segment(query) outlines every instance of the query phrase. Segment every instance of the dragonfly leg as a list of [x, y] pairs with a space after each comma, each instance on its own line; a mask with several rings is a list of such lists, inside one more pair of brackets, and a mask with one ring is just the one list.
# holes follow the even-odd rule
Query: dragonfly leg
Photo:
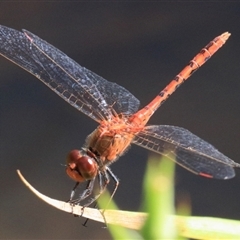
[[78, 187], [79, 183], [80, 182], [76, 182], [76, 183], [73, 188], [70, 195], [70, 199], [68, 200], [67, 201], [67, 202], [71, 202], [76, 192], [76, 188]]
[[98, 177], [99, 185], [99, 189], [100, 187], [98, 194], [93, 197], [88, 203], [83, 206], [86, 207], [90, 205], [98, 199], [106, 189], [106, 188], [110, 181], [109, 178], [108, 174], [105, 170], [104, 172], [99, 172]]
[[[106, 171], [102, 172], [101, 172], [98, 174], [99, 184], [100, 189], [98, 194], [85, 205], [83, 206], [86, 207], [90, 205], [98, 199], [106, 189], [106, 188], [110, 181], [109, 176], [114, 180], [115, 184], [115, 186], [110, 198], [106, 206], [103, 211], [100, 211], [101, 214], [107, 227], [107, 223], [106, 219], [104, 215], [104, 213], [108, 205], [112, 199], [114, 195], [115, 194], [119, 184], [119, 180], [118, 179], [112, 171], [107, 166]], [[82, 225], [86, 227], [86, 225], [89, 219], [85, 219], [87, 220]], [[97, 203], [95, 203], [94, 207], [96, 207]]]
[[[90, 205], [91, 205], [94, 201], [95, 203], [93, 207], [94, 209], [97, 205], [97, 202], [95, 202], [98, 199], [105, 190], [109, 182], [109, 178], [107, 173], [106, 172], [102, 173], [100, 172], [98, 175], [99, 185], [100, 189], [98, 194], [86, 204], [83, 206], [86, 207]], [[85, 227], [86, 227], [86, 225], [89, 220], [89, 219], [88, 217], [82, 225]], [[101, 211], [101, 213], [104, 219], [104, 221], [107, 227], [107, 223], [104, 215]], [[103, 179], [104, 177], [104, 183], [103, 181], [102, 177]]]
[[[88, 181], [86, 188], [79, 197], [80, 198], [75, 199], [70, 201], [70, 203], [75, 204], [80, 204], [81, 202], [82, 201], [88, 197], [92, 194], [95, 181], [95, 177], [94, 179]], [[86, 205], [82, 206], [85, 207], [85, 206]]]
[[108, 202], [102, 213], [102, 216], [104, 212], [112, 199], [116, 192], [119, 185], [119, 180], [116, 176], [111, 170], [111, 169], [107, 167], [106, 170], [106, 171], [110, 177], [114, 180], [115, 184], [115, 186]]

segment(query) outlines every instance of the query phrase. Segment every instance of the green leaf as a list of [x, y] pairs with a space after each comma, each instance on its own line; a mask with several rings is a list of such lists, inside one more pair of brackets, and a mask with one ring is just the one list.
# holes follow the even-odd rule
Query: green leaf
[[174, 214], [174, 162], [170, 161], [162, 156], [161, 162], [159, 158], [155, 157], [150, 157], [144, 181], [144, 211], [148, 212], [149, 216], [142, 230], [142, 233], [145, 239], [176, 239], [176, 230], [175, 223], [170, 216]]

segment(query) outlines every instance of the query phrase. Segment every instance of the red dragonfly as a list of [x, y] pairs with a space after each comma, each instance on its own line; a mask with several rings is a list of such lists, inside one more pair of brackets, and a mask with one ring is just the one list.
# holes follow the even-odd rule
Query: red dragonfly
[[75, 202], [79, 203], [92, 194], [94, 183], [97, 178], [99, 182], [99, 193], [90, 202], [94, 202], [106, 188], [111, 178], [115, 181], [115, 186], [112, 197], [118, 187], [119, 181], [108, 166], [118, 159], [132, 143], [166, 156], [191, 172], [205, 177], [221, 179], [228, 179], [235, 176], [234, 167], [240, 167], [240, 165], [224, 155], [211, 145], [185, 129], [177, 126], [159, 125], [146, 125], [149, 119], [158, 108], [173, 92], [201, 66], [229, 39], [230, 33], [226, 32], [214, 39], [200, 51], [178, 75], [147, 105], [138, 111], [140, 102], [129, 91], [115, 83], [110, 82], [78, 64], [58, 49], [26, 30], [22, 32], [0, 25], [0, 54], [34, 75], [62, 98], [75, 108], [99, 123], [99, 127], [87, 137], [86, 143], [82, 150], [73, 150], [68, 154], [66, 172], [76, 183], [71, 193], [71, 202], [78, 184], [87, 181], [87, 187]]

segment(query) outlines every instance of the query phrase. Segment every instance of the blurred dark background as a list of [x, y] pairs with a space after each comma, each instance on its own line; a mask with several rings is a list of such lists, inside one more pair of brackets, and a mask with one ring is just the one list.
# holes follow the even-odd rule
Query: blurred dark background
[[[144, 107], [191, 59], [203, 47], [212, 39], [227, 30], [233, 34], [227, 43], [217, 54], [174, 93], [152, 118], [150, 123], [176, 125], [186, 128], [215, 146], [222, 152], [239, 163], [240, 123], [240, 70], [239, 66], [240, 60], [240, 3], [203, 3], [173, 2], [169, 3], [149, 2], [134, 3], [60, 2], [8, 2], [0, 3], [0, 24], [19, 30], [27, 29], [60, 49], [82, 65], [102, 76], [125, 87], [138, 98]], [[0, 195], [0, 239], [34, 239], [110, 239], [108, 232], [101, 224], [89, 222], [87, 229], [81, 226], [82, 220], [57, 210], [40, 201], [21, 183], [16, 173], [16, 169], [20, 169], [29, 182], [40, 191], [53, 198], [66, 200], [74, 184], [66, 175], [63, 166], [66, 154], [72, 149], [79, 148], [84, 144], [85, 138], [97, 126], [95, 122], [73, 108], [51, 91], [33, 76], [1, 57], [0, 62]], [[192, 174], [177, 166], [176, 175], [176, 200], [184, 194], [190, 195], [193, 215], [240, 219], [240, 170], [236, 169], [236, 178], [227, 181], [206, 179]], [[112, 169], [122, 182], [114, 198], [120, 208], [124, 210], [138, 210], [141, 204], [141, 194], [143, 176], [149, 152], [134, 145], [120, 160], [112, 165]]]

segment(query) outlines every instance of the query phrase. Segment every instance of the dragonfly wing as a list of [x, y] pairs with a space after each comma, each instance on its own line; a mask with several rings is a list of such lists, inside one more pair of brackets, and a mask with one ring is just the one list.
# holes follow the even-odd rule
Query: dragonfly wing
[[130, 114], [136, 111], [139, 105], [139, 101], [128, 91], [124, 88], [114, 83], [108, 81], [99, 76], [87, 69], [81, 66], [58, 49], [31, 33], [25, 30], [21, 32], [0, 25], [0, 54], [34, 75], [56, 93], [71, 105], [98, 122], [104, 119], [111, 119], [113, 113], [112, 108], [116, 113]]
[[210, 144], [196, 136], [186, 129], [174, 126], [162, 125], [157, 126], [148, 126], [141, 132], [136, 136], [133, 143], [141, 146], [157, 153], [164, 155], [172, 160], [176, 161], [181, 166], [194, 173], [207, 177], [211, 177], [221, 179], [227, 179], [231, 178], [235, 176], [235, 172], [233, 167], [239, 167], [240, 165], [236, 163], [232, 160], [221, 153], [214, 147]]
[[112, 107], [116, 113], [120, 114], [124, 114], [125, 116], [130, 115], [131, 115], [137, 111], [139, 107], [140, 103], [140, 102], [136, 97], [123, 87], [115, 83], [110, 82], [101, 77], [95, 73], [89, 70], [87, 70], [85, 74], [93, 81], [97, 88], [101, 93], [101, 94], [110, 107]]

